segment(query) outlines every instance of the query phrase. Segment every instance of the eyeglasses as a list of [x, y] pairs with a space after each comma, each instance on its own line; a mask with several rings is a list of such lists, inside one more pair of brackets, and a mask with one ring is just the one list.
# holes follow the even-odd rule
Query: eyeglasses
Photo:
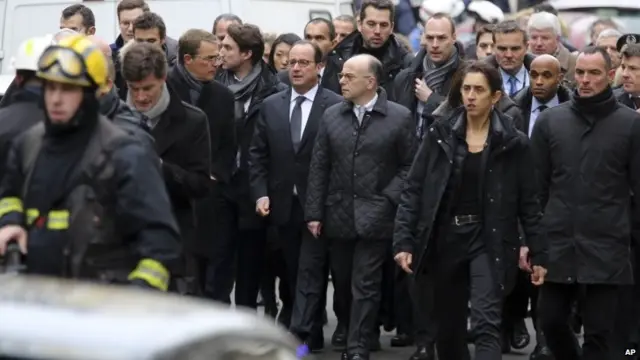
[[298, 65], [302, 68], [305, 68], [312, 64], [313, 62], [309, 60], [301, 59], [300, 60], [294, 59], [289, 59], [288, 64], [292, 67], [293, 67], [297, 64]]

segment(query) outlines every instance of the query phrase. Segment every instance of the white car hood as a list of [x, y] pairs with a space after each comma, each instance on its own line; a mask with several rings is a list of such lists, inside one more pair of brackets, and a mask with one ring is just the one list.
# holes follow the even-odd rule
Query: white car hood
[[295, 352], [296, 343], [284, 330], [250, 312], [234, 310], [208, 301], [145, 290], [83, 284], [68, 281], [16, 276], [0, 276], [0, 354], [28, 350], [25, 355], [46, 354], [48, 359], [81, 359], [85, 360], [150, 359], [156, 355], [198, 340], [231, 337], [246, 339], [260, 339], [268, 343], [276, 343]]

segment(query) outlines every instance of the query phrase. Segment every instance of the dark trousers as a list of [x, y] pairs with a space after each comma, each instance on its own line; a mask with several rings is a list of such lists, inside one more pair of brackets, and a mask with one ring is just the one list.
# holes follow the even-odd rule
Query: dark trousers
[[202, 244], [211, 244], [203, 247], [203, 252], [195, 255], [198, 261], [199, 284], [203, 297], [224, 303], [230, 304], [235, 279], [236, 237], [238, 220], [236, 204], [222, 193], [221, 184], [214, 188], [210, 197], [197, 203], [198, 222], [197, 232]]
[[389, 240], [359, 239], [330, 239], [330, 260], [333, 273], [333, 280], [334, 286], [339, 293], [344, 295], [337, 298], [342, 309], [348, 309], [347, 340], [347, 354], [360, 354], [368, 358], [370, 341], [377, 326], [381, 296], [383, 266], [388, 252]]
[[[556, 359], [569, 360], [598, 360], [609, 359], [609, 341], [613, 330], [618, 299], [619, 287], [614, 285], [601, 285], [591, 284], [587, 285], [571, 284], [544, 283], [540, 289], [539, 308], [539, 321], [546, 338], [547, 344]], [[579, 295], [582, 286], [584, 290], [583, 309], [584, 340], [581, 358], [579, 346], [569, 325], [569, 317], [572, 305]]]
[[[264, 301], [265, 314], [278, 319], [283, 326], [288, 327], [291, 319], [291, 312], [293, 305], [293, 299], [288, 281], [286, 262], [276, 226], [272, 226], [268, 229], [267, 236], [267, 242], [265, 254], [265, 264], [261, 282], [260, 290]], [[282, 303], [280, 311], [277, 305], [278, 295]], [[276, 293], [276, 279], [280, 279], [277, 283], [278, 293]]]
[[267, 237], [266, 229], [260, 228], [261, 229], [243, 230], [238, 230], [235, 238], [237, 247], [236, 256], [236, 269], [235, 302], [236, 306], [240, 306], [257, 309], [257, 297], [261, 282], [264, 265], [264, 256]]
[[437, 333], [437, 320], [435, 310], [435, 298], [436, 276], [434, 272], [425, 271], [416, 277], [407, 277], [409, 294], [410, 294], [412, 312], [409, 312], [413, 319], [412, 326], [412, 333], [408, 333], [414, 335], [416, 345], [429, 347], [435, 344]]
[[475, 322], [472, 326], [475, 349], [475, 360], [498, 360], [502, 358], [501, 345], [502, 292], [489, 255], [483, 249], [479, 236], [480, 228], [479, 223], [456, 226], [452, 225], [447, 227], [446, 234], [439, 238], [438, 249], [437, 275], [435, 295], [437, 326], [437, 347], [440, 360], [465, 360], [471, 358], [467, 346], [467, 308], [469, 301], [471, 305], [470, 317]]
[[[610, 347], [610, 360], [633, 359], [637, 359], [640, 343], [638, 333], [640, 329], [640, 268], [637, 263], [640, 250], [637, 246], [632, 246], [631, 258], [631, 262], [634, 273], [635, 285], [628, 285], [620, 286], [619, 293], [616, 319]], [[636, 358], [625, 354], [626, 350], [632, 349], [636, 349]]]
[[[326, 301], [329, 267], [328, 255], [329, 247], [328, 240], [323, 238], [316, 239], [307, 231], [303, 231], [299, 261], [296, 292], [290, 330], [294, 334], [304, 341], [310, 334], [321, 333], [323, 325], [323, 314], [326, 307]], [[340, 296], [339, 289], [334, 288], [334, 311], [339, 323], [345, 322], [345, 310], [340, 308], [341, 302], [337, 300]]]
[[413, 313], [414, 307], [412, 303], [412, 277], [397, 266], [394, 290], [394, 300], [396, 329], [396, 333], [399, 334], [414, 335], [414, 328]]

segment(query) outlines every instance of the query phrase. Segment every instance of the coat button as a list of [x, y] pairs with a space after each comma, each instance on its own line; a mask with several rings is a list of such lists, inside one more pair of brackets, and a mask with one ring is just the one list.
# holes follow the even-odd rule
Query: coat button
[[492, 198], [489, 199], [490, 202], [494, 202], [494, 199]]
[[430, 128], [430, 130], [428, 131], [433, 132], [434, 130], [434, 128]]
[[492, 169], [489, 169], [489, 172], [492, 172]]
[[353, 196], [354, 199], [358, 197], [357, 196], [355, 193]]
[[357, 133], [355, 130], [352, 135], [355, 136], [357, 135]]
[[357, 177], [357, 174], [355, 173], [352, 174], [354, 175], [352, 176]]
[[495, 260], [496, 262], [500, 262], [500, 258], [496, 258]]
[[496, 229], [494, 228], [491, 230], [494, 232], [496, 232]]
[[355, 154], [353, 155], [358, 156], [359, 154], [359, 152], [355, 152]]
[[437, 139], [437, 143], [439, 143], [439, 144], [443, 141], [439, 139], [438, 141]]

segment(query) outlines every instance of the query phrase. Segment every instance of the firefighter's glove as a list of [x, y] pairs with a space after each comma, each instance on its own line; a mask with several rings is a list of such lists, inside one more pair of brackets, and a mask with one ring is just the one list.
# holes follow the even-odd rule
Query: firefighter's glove
[[150, 287], [162, 291], [167, 291], [169, 284], [170, 276], [168, 271], [160, 262], [150, 259], [142, 259], [139, 263], [135, 270], [129, 274], [128, 280], [133, 284], [144, 284], [148, 285], [142, 287]]

